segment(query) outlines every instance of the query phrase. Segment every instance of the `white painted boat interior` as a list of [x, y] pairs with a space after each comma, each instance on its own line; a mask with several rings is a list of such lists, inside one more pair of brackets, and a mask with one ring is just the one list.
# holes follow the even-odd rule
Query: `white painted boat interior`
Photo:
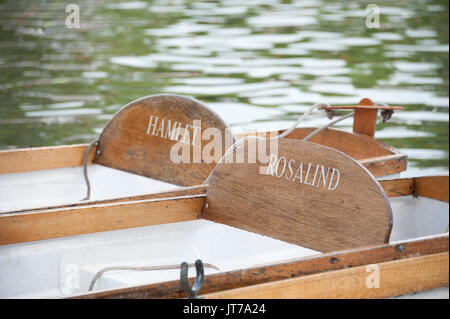
[[[86, 292], [96, 272], [105, 267], [112, 266], [151, 266], [181, 264], [182, 261], [193, 262], [197, 259], [217, 266], [221, 272], [245, 268], [318, 254], [319, 252], [302, 247], [206, 220], [184, 222], [97, 233], [24, 243], [0, 246], [0, 298], [46, 298], [61, 297]], [[394, 225], [390, 242], [410, 240], [426, 236], [442, 234], [448, 222], [448, 203], [419, 197], [407, 196], [391, 199]], [[179, 279], [180, 270], [159, 270], [157, 271], [113, 271], [104, 273], [96, 283], [94, 291]], [[219, 270], [205, 268], [206, 276]], [[190, 267], [189, 276], [195, 277], [195, 269]]]
[[441, 287], [429, 290], [427, 290], [419, 292], [397, 296], [389, 298], [390, 299], [449, 299], [449, 286], [444, 286], [446, 287]]
[[[13, 211], [46, 207], [50, 206], [71, 204], [80, 202], [86, 195], [86, 186], [83, 174], [83, 167], [68, 167], [55, 169], [6, 174], [0, 175], [0, 212]], [[180, 187], [176, 185], [96, 164], [88, 165], [88, 173], [91, 186], [91, 201], [102, 200], [174, 190]]]
[[[228, 271], [283, 259], [313, 255], [318, 252], [287, 243], [206, 220], [184, 222], [113, 231], [19, 244], [0, 247], [0, 298], [38, 298], [59, 297], [76, 293], [87, 292], [90, 283], [96, 272], [105, 267], [114, 265], [151, 266], [180, 264], [184, 261], [191, 263], [200, 258], [203, 262], [215, 265], [222, 271]], [[174, 270], [148, 271], [113, 271], [105, 273], [96, 283], [95, 290], [178, 279], [181, 270]], [[217, 272], [215, 269], [205, 268], [205, 275]], [[189, 273], [190, 277], [195, 277], [195, 268], [190, 268]]]
[[449, 221], [449, 203], [422, 197], [411, 196], [406, 196], [391, 198], [389, 200], [393, 214], [393, 226], [389, 242], [393, 242], [432, 235], [447, 232], [446, 228]]

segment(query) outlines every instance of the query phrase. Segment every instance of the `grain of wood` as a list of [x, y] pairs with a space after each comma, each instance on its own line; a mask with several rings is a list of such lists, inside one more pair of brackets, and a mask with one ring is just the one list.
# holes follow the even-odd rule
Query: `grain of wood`
[[[176, 95], [152, 95], [132, 102], [119, 111], [104, 129], [99, 138], [99, 153], [94, 160], [96, 163], [181, 186], [189, 186], [202, 184], [217, 162], [205, 163], [202, 153], [204, 147], [214, 139], [209, 136], [210, 140], [205, 140], [202, 135], [209, 129], [213, 129], [220, 134], [217, 143], [220, 147], [212, 153], [219, 152], [219, 160], [225, 149], [227, 125], [213, 112], [201, 103], [193, 99]], [[184, 151], [187, 156], [183, 158], [183, 162], [174, 162], [171, 157], [171, 150], [174, 145], [184, 146]], [[180, 124], [180, 130], [174, 129], [175, 123]], [[202, 129], [194, 131], [193, 125], [197, 126]], [[170, 121], [172, 131], [168, 131]], [[200, 120], [200, 123], [193, 123]], [[194, 154], [198, 155], [194, 159]]]
[[[381, 142], [362, 134], [353, 134], [335, 129], [326, 129], [313, 137], [310, 141], [315, 143], [333, 148], [343, 152], [362, 163], [375, 176], [382, 176], [390, 174], [398, 173], [406, 169], [407, 159], [406, 155], [401, 153], [397, 150]], [[0, 174], [14, 173], [57, 168], [81, 166], [83, 162], [83, 158], [88, 144], [81, 144], [79, 145], [57, 146], [42, 147], [0, 151]], [[293, 139], [302, 139], [317, 128], [298, 128], [286, 137]], [[272, 136], [281, 134], [284, 130], [276, 132], [268, 132], [258, 135]], [[92, 164], [95, 152], [91, 151], [88, 164]], [[247, 134], [240, 134], [236, 137], [238, 138], [253, 134], [249, 133]]]
[[[407, 160], [406, 155], [401, 153], [395, 149], [363, 134], [353, 134], [335, 129], [326, 129], [313, 137], [310, 141], [322, 145], [334, 148], [345, 153], [361, 163], [375, 176], [382, 176], [397, 173], [406, 170]], [[83, 162], [83, 158], [88, 144], [81, 144], [78, 145], [42, 147], [0, 151], [0, 174], [14, 173], [57, 168], [81, 166]], [[293, 139], [302, 139], [317, 128], [298, 128], [286, 137]], [[89, 158], [89, 165], [93, 162], [95, 152], [92, 151]], [[259, 135], [274, 136], [274, 132], [267, 132]], [[252, 133], [236, 135], [238, 139]], [[281, 134], [284, 131], [277, 131], [275, 135]]]
[[[429, 238], [421, 239], [400, 243], [360, 248], [289, 260], [266, 265], [255, 266], [250, 268], [208, 275], [205, 279], [200, 292], [205, 294], [264, 283], [305, 276], [324, 272], [377, 263], [446, 252], [448, 252], [449, 246], [448, 235], [442, 235]], [[141, 299], [150, 298], [186, 298], [186, 294], [181, 287], [178, 280], [164, 282], [88, 293], [76, 295], [71, 298], [137, 298]], [[191, 282], [192, 286], [194, 278]]]
[[289, 299], [331, 299], [374, 298], [383, 298], [427, 290], [448, 285], [449, 281], [449, 253], [442, 253], [375, 264], [379, 271], [379, 289], [371, 283], [367, 284], [368, 278], [373, 272], [374, 267], [361, 266], [291, 279], [284, 280], [202, 295], [206, 299], [270, 299], [274, 298]]
[[[6, 150], [0, 151], [0, 174], [16, 173], [21, 172], [69, 167], [82, 166], [84, 155], [87, 148], [87, 144], [81, 144], [79, 145], [53, 146], [45, 147], [28, 148], [15, 150]], [[88, 163], [91, 164], [95, 153], [93, 150], [90, 155]]]
[[141, 195], [124, 197], [104, 200], [100, 200], [84, 201], [66, 205], [62, 205], [45, 207], [37, 209], [26, 209], [18, 211], [10, 212], [4, 212], [0, 213], [0, 215], [7, 213], [39, 212], [43, 211], [56, 210], [68, 208], [74, 208], [86, 206], [99, 205], [124, 202], [141, 201], [143, 200], [171, 198], [175, 197], [190, 196], [205, 195], [207, 191], [207, 186], [205, 183], [204, 185], [188, 186], [173, 190]]
[[[88, 207], [90, 211], [96, 211], [95, 207], [105, 205], [105, 209], [110, 204], [117, 204], [111, 209], [125, 212], [132, 209], [137, 203], [149, 201], [156, 202], [159, 200], [168, 203], [174, 199], [169, 199], [172, 197], [195, 197], [204, 196], [208, 189], [208, 185], [197, 186], [189, 187], [174, 191], [131, 197], [109, 201], [98, 201], [87, 203], [61, 207], [52, 207], [44, 209], [23, 211], [0, 214], [0, 230], [5, 230], [8, 228], [2, 228], [4, 221], [10, 219], [20, 220], [19, 215], [23, 214], [26, 224], [30, 220], [34, 221], [35, 225], [40, 225], [45, 224], [47, 220], [51, 220], [59, 215], [59, 226], [62, 230], [71, 228], [71, 223], [74, 217], [77, 213], [86, 214], [85, 208]], [[417, 179], [422, 186], [419, 196], [429, 197], [448, 202], [448, 176], [436, 176], [432, 177], [425, 177], [385, 180], [379, 181], [388, 197], [393, 197], [415, 195], [415, 184]], [[85, 233], [89, 232], [93, 233], [105, 230], [103, 222], [94, 222]], [[108, 230], [113, 230], [127, 228], [124, 224], [119, 223], [117, 224], [111, 224]], [[42, 239], [54, 238], [54, 232], [43, 232], [39, 238]], [[426, 187], [432, 187], [438, 191], [428, 191]], [[142, 221], [145, 225], [146, 215], [142, 215]], [[70, 212], [69, 217], [65, 216], [69, 210]], [[2, 233], [7, 237], [10, 233]], [[18, 239], [10, 238], [13, 241]], [[166, 214], [164, 211], [160, 213]], [[170, 222], [169, 218], [166, 222]], [[29, 225], [31, 229], [33, 225]], [[50, 215], [54, 217], [47, 217]]]
[[416, 187], [415, 193], [417, 196], [421, 196], [430, 198], [442, 201], [449, 202], [449, 175], [445, 176], [431, 176], [425, 177], [415, 178], [415, 189]]
[[382, 186], [388, 197], [397, 197], [402, 196], [413, 195], [415, 190], [414, 178], [403, 178], [405, 179], [401, 179], [383, 180], [379, 181], [380, 185]]
[[424, 176], [420, 177], [385, 180], [379, 181], [388, 196], [390, 197], [405, 196], [410, 195], [419, 196], [442, 201], [449, 202], [449, 175], [443, 175], [441, 176]]
[[[394, 154], [391, 150], [386, 147], [386, 145], [372, 138], [362, 134], [355, 134], [332, 128], [327, 128], [312, 137], [309, 141], [314, 143], [333, 148], [346, 154], [356, 160], [361, 161], [371, 161], [382, 156], [389, 156]], [[285, 137], [288, 138], [301, 140], [318, 128], [298, 128]]]
[[205, 199], [205, 195], [194, 197], [160, 200], [150, 200], [134, 202], [90, 206], [32, 213], [16, 213], [0, 215], [0, 245], [63, 237], [91, 233], [114, 230], [194, 220], [200, 218]]
[[374, 106], [374, 109], [362, 108], [356, 108], [355, 110], [353, 126], [353, 132], [357, 133], [364, 134], [370, 137], [374, 137], [376, 129], [376, 122], [378, 110], [375, 106], [374, 102], [369, 99], [365, 98], [360, 101], [358, 105], [365, 106]]
[[[239, 164], [235, 163], [221, 163], [214, 169], [207, 193], [207, 201], [208, 207], [202, 216], [207, 219], [323, 252], [384, 243], [388, 241], [392, 224], [392, 216], [390, 206], [386, 196], [380, 185], [366, 169], [346, 155], [333, 149], [312, 143], [289, 139], [283, 139], [278, 142], [278, 158], [285, 157], [286, 161], [295, 160], [293, 173], [302, 162], [304, 166], [301, 180], [292, 181], [284, 176], [277, 177], [271, 174], [260, 174], [261, 163], [257, 163], [254, 155], [245, 148], [245, 158], [249, 157], [254, 163]], [[307, 168], [311, 163], [315, 167], [335, 168], [340, 172], [339, 186], [333, 191], [318, 182], [315, 186], [307, 185]], [[270, 153], [268, 148], [265, 154]], [[309, 183], [313, 180], [312, 174]]]

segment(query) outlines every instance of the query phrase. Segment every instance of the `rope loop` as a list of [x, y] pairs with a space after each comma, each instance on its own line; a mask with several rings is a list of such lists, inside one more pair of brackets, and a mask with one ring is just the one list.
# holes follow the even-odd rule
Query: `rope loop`
[[[97, 281], [105, 272], [112, 271], [126, 270], [131, 271], [148, 271], [165, 270], [178, 269], [182, 268], [183, 272], [183, 267], [187, 268], [196, 266], [194, 267], [198, 268], [197, 263], [199, 260], [197, 260], [195, 264], [191, 263], [184, 263], [180, 266], [179, 264], [172, 265], [150, 266], [136, 267], [138, 266], [112, 266], [103, 268], [98, 271], [94, 276], [89, 286], [88, 291], [92, 291]], [[202, 271], [203, 271], [203, 267], [208, 268], [214, 269], [220, 271], [218, 267], [208, 263], [203, 264], [200, 260]], [[200, 283], [197, 291], [200, 289], [201, 285]], [[187, 269], [186, 272], [187, 277]], [[198, 286], [194, 286], [194, 288]]]
[[83, 171], [84, 179], [86, 184], [87, 190], [86, 195], [84, 199], [82, 199], [82, 201], [89, 200], [91, 195], [91, 187], [88, 175], [87, 168], [87, 164], [90, 152], [93, 147], [99, 145], [99, 140], [95, 140], [91, 142], [87, 148], [84, 156], [83, 167]]

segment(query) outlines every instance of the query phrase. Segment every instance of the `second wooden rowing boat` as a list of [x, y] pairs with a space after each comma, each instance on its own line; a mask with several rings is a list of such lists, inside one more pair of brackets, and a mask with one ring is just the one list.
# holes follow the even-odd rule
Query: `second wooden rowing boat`
[[[189, 151], [194, 152], [193, 135], [199, 136], [212, 127], [222, 133], [222, 154], [225, 150], [227, 125], [213, 112], [200, 102], [193, 99], [175, 95], [155, 95], [136, 100], [122, 108], [106, 126], [96, 143], [92, 143], [90, 151], [88, 145], [69, 145], [0, 151], [0, 212], [25, 212], [31, 210], [70, 207], [174, 196], [183, 196], [195, 193], [204, 188], [203, 184], [217, 162], [217, 155], [211, 163], [204, 162], [174, 163], [170, 158], [170, 152], [173, 146], [181, 140], [190, 138]], [[364, 99], [356, 106], [348, 107], [324, 107], [329, 110], [339, 108], [355, 110], [353, 133], [329, 128], [320, 131], [308, 140], [341, 151], [360, 162], [375, 176], [384, 176], [398, 173], [406, 169], [407, 161], [406, 155], [374, 138], [378, 111], [389, 112], [399, 108], [377, 105], [368, 99]], [[302, 140], [319, 128], [295, 128], [286, 138]], [[258, 134], [266, 137], [284, 134], [282, 130]], [[91, 182], [86, 185], [83, 174], [83, 160], [86, 166], [86, 174]], [[176, 138], [168, 131], [168, 127], [180, 131], [180, 135]], [[196, 120], [202, 122], [198, 130], [194, 130]], [[90, 194], [89, 199], [85, 201], [87, 186]], [[234, 135], [235, 139], [252, 134]], [[208, 141], [203, 141], [201, 147], [202, 152]], [[190, 132], [192, 136], [185, 138], [186, 132]]]

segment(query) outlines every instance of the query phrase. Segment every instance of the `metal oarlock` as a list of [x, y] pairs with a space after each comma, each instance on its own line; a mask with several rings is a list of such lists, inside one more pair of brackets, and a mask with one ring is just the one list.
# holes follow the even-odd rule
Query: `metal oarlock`
[[[392, 116], [394, 112], [393, 110], [381, 110], [380, 112], [382, 119], [383, 123], [387, 122]], [[389, 106], [385, 103], [379, 102], [375, 104], [377, 105], [375, 106]]]
[[195, 261], [196, 275], [196, 279], [194, 284], [192, 288], [190, 287], [188, 279], [188, 270], [189, 268], [188, 263], [184, 262], [181, 265], [180, 278], [180, 282], [183, 289], [188, 295], [187, 299], [202, 299], [197, 295], [204, 281], [204, 269], [202, 261], [199, 259]]

